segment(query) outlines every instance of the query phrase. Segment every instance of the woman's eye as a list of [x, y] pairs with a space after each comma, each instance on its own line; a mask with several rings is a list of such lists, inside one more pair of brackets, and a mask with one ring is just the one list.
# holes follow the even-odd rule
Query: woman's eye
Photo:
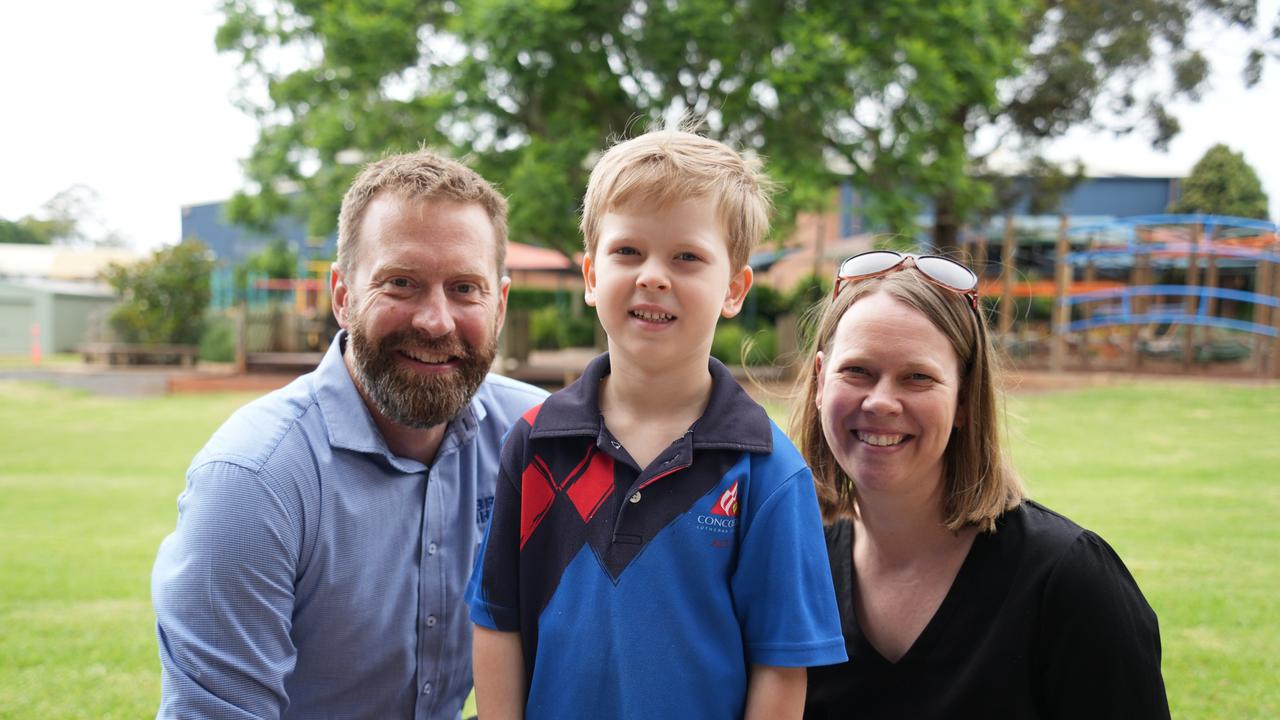
[[933, 378], [927, 374], [921, 373], [914, 373], [909, 376], [909, 379], [913, 382], [932, 382]]
[[841, 372], [848, 375], [862, 376], [869, 375], [869, 371], [865, 368], [860, 366], [849, 366], [844, 368]]

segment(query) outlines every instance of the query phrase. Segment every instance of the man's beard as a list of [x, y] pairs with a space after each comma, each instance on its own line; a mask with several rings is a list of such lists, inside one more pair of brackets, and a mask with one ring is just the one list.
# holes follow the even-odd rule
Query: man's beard
[[[470, 400], [485, 378], [496, 354], [496, 330], [481, 348], [470, 347], [454, 334], [433, 339], [411, 329], [398, 331], [381, 339], [375, 346], [366, 333], [362, 316], [358, 312], [349, 329], [355, 379], [383, 416], [398, 424], [412, 428], [425, 429], [451, 421]], [[401, 367], [398, 357], [401, 348], [419, 354], [441, 354], [456, 358], [455, 371], [442, 375], [421, 375]]]

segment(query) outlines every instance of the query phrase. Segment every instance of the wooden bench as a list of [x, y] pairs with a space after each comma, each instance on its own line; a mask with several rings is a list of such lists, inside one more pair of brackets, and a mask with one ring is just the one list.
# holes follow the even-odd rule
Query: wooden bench
[[192, 368], [196, 363], [199, 350], [197, 345], [174, 345], [115, 343], [89, 343], [80, 347], [79, 351], [85, 363], [105, 362], [110, 365], [140, 365], [144, 364], [163, 365], [179, 365]]

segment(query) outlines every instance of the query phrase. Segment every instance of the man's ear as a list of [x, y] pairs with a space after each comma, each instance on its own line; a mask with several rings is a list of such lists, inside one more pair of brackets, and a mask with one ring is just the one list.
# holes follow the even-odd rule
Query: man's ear
[[742, 305], [753, 282], [753, 271], [749, 266], [745, 266], [734, 274], [730, 282], [722, 307], [721, 315], [725, 318], [732, 318], [740, 312]]
[[588, 253], [583, 255], [582, 265], [582, 269], [584, 284], [584, 299], [586, 304], [591, 307], [595, 307], [596, 303], [595, 285], [596, 283], [593, 260], [591, 254]]
[[331, 307], [339, 326], [344, 329], [349, 329], [348, 308], [350, 300], [349, 293], [345, 278], [336, 262], [331, 265], [330, 285], [331, 295]]
[[508, 276], [502, 276], [499, 280], [497, 309], [496, 310], [495, 337], [499, 334], [503, 327], [505, 322], [505, 316], [507, 308], [509, 292], [511, 285], [511, 278]]

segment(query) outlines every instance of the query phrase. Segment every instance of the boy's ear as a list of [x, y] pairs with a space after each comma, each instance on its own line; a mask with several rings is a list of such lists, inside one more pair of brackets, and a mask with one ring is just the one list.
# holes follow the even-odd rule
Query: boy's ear
[[595, 283], [595, 269], [593, 263], [591, 254], [588, 253], [583, 255], [582, 266], [582, 270], [584, 282], [584, 299], [586, 304], [591, 307], [595, 307], [596, 303]]
[[732, 318], [738, 314], [753, 282], [753, 271], [749, 266], [745, 266], [732, 276], [724, 301], [721, 314], [725, 318]]

